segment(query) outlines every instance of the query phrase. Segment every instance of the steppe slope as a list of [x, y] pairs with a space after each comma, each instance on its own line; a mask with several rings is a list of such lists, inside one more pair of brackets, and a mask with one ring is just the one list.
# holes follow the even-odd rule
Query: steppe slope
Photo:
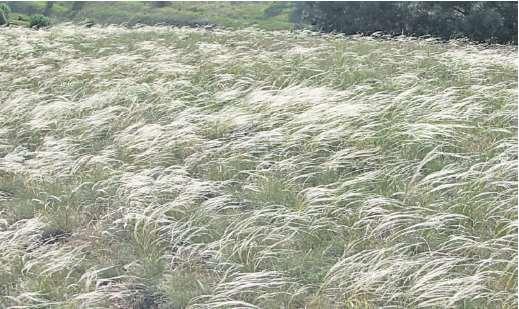
[[454, 41], [449, 43], [403, 38], [388, 41], [300, 32], [233, 31], [156, 27], [133, 29], [111, 27], [87, 29], [65, 24], [43, 31], [7, 27], [0, 31], [0, 307], [27, 308], [378, 308], [382, 306], [397, 308], [517, 308], [517, 48], [501, 46], [487, 48]]

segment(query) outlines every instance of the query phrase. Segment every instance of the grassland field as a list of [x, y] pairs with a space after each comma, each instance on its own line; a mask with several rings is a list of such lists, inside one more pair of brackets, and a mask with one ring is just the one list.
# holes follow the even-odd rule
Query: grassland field
[[268, 31], [255, 28], [236, 30], [144, 26], [136, 29], [112, 25], [86, 28], [70, 24], [58, 24], [40, 31], [17, 27], [0, 29], [0, 308], [134, 308], [504, 308], [517, 308], [517, 47], [496, 45], [489, 47], [457, 41], [447, 43], [403, 37], [388, 40], [297, 31]]

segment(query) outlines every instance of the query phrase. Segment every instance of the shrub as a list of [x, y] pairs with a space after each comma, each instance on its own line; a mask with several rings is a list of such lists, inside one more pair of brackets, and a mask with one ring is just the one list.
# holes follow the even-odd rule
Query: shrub
[[297, 23], [308, 23], [325, 32], [335, 31], [350, 34], [362, 33], [366, 34], [381, 31], [391, 34], [403, 34], [420, 36], [429, 35], [446, 39], [464, 37], [480, 42], [484, 41], [502, 43], [512, 42], [517, 45], [517, 2], [485, 1], [461, 2], [457, 1], [435, 2], [420, 1], [410, 2], [380, 1], [366, 2], [354, 1], [350, 2], [309, 1], [305, 2], [297, 2], [292, 13], [292, 20]]
[[30, 26], [31, 28], [34, 27], [38, 29], [44, 27], [49, 26], [50, 22], [49, 18], [43, 15], [39, 14], [31, 16], [30, 21]]
[[9, 22], [9, 13], [10, 15], [11, 10], [8, 5], [4, 3], [0, 3], [0, 25], [8, 24]]
[[263, 15], [266, 18], [277, 16], [283, 13], [284, 10], [289, 9], [290, 9], [291, 5], [290, 3], [284, 2], [275, 2], [268, 7], [264, 10]]
[[165, 7], [171, 5], [171, 2], [169, 1], [151, 1], [150, 4], [153, 7], [160, 8]]

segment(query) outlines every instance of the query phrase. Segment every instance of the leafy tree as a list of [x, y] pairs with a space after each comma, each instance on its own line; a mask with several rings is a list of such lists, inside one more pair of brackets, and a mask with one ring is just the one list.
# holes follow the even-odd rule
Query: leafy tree
[[0, 3], [0, 25], [8, 25], [9, 23], [9, 15], [11, 11], [8, 5], [3, 3]]
[[52, 1], [47, 1], [46, 4], [45, 8], [43, 12], [43, 15], [48, 16], [50, 15], [52, 8], [54, 4], [54, 2]]
[[71, 8], [71, 17], [75, 17], [80, 10], [84, 7], [85, 2], [83, 1], [74, 1]]

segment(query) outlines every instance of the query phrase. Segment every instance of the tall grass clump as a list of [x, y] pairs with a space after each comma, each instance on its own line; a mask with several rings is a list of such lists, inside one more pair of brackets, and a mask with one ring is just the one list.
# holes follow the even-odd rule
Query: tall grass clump
[[7, 27], [0, 32], [0, 85], [0, 308], [517, 308], [517, 47], [474, 45], [455, 40], [449, 43], [403, 37], [387, 40], [306, 32], [269, 32], [253, 29], [235, 31], [162, 27], [77, 26], [60, 24], [43, 31]]

